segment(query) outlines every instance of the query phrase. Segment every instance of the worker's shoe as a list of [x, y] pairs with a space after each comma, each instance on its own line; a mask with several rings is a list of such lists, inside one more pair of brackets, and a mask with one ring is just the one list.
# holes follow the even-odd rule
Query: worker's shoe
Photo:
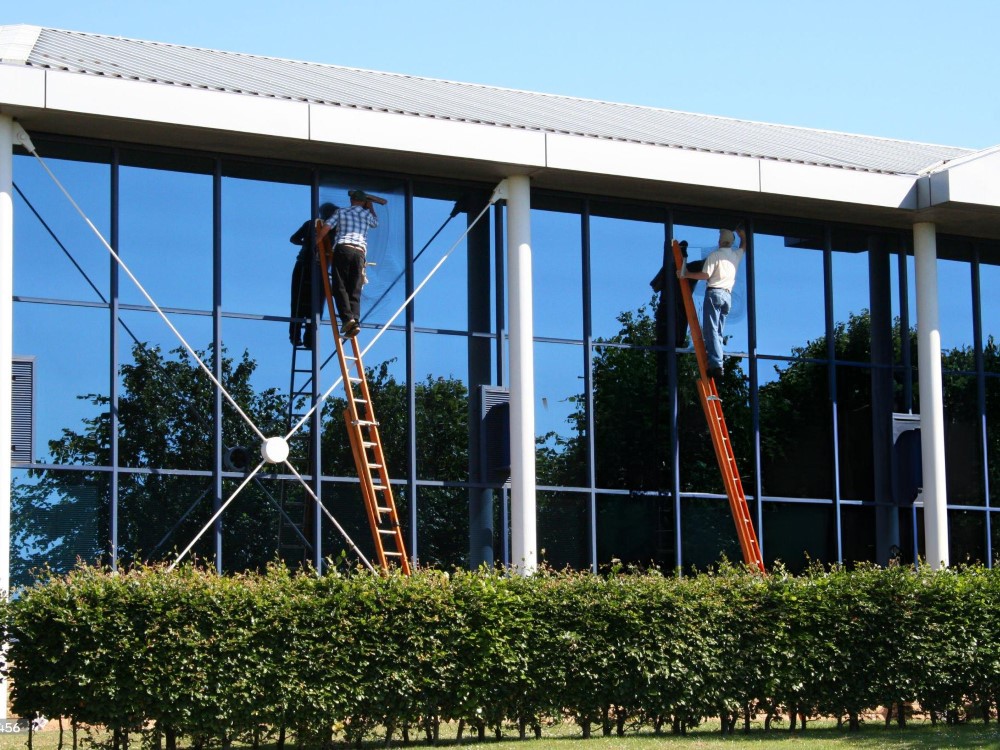
[[707, 369], [707, 373], [708, 377], [717, 380], [721, 379], [723, 375], [723, 371], [722, 368], [716, 367], [711, 367]]
[[350, 319], [344, 323], [341, 330], [341, 335], [346, 338], [353, 338], [360, 331], [360, 325], [356, 319]]

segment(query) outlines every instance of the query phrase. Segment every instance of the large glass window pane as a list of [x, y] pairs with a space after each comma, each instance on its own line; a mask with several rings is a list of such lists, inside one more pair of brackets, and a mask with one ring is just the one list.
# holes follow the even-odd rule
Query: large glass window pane
[[572, 493], [538, 492], [537, 497], [537, 533], [539, 562], [556, 569], [567, 567], [580, 570], [590, 567], [590, 540], [589, 495], [585, 493]]
[[[213, 422], [215, 387], [213, 382], [154, 312], [123, 310], [120, 317], [119, 424], [119, 461], [121, 466], [137, 468], [211, 469], [213, 462]], [[212, 370], [211, 347], [211, 317], [195, 315], [174, 315], [171, 320], [184, 334], [206, 366]]]
[[[321, 522], [322, 558], [332, 560], [336, 565], [342, 560], [347, 567], [353, 568], [360, 564], [360, 560], [352, 547], [353, 543], [374, 566], [378, 566], [370, 527], [359, 480], [349, 481], [324, 481], [322, 487], [322, 502], [350, 540], [350, 544], [324, 513]], [[401, 523], [408, 527], [407, 503], [402, 496], [402, 486], [393, 485], [394, 496]], [[403, 536], [409, 544], [409, 530]]]
[[[841, 509], [841, 544], [843, 559], [846, 564], [864, 561], [876, 563], [876, 524], [875, 517], [876, 511], [873, 506], [843, 505]], [[899, 558], [904, 564], [913, 560], [912, 533], [910, 520], [911, 509], [907, 507], [900, 510], [901, 549]]]
[[[120, 170], [120, 257], [157, 305], [164, 307], [210, 310], [213, 302], [213, 181], [212, 175], [170, 171], [163, 169], [122, 166]], [[146, 298], [123, 271], [120, 278], [120, 299], [123, 304], [148, 305]]]
[[110, 386], [109, 335], [109, 315], [106, 309], [48, 304], [17, 303], [15, 310], [13, 350], [15, 355], [34, 357], [35, 420], [34, 429], [34, 453], [38, 462], [96, 464], [106, 464], [108, 460], [106, 427], [101, 418], [109, 413], [107, 401]]
[[643, 317], [651, 315], [654, 309], [651, 281], [662, 267], [664, 255], [664, 228], [662, 223], [592, 216], [590, 221], [591, 243], [590, 265], [591, 269], [591, 300], [593, 336], [598, 339], [612, 339], [625, 323], [624, 315], [633, 316], [640, 310]]
[[[290, 316], [291, 277], [293, 265], [302, 247], [288, 241], [310, 217], [310, 188], [306, 186], [227, 177], [222, 180], [222, 310], [278, 316]], [[313, 249], [307, 248], [311, 258]]]
[[[171, 560], [194, 540], [212, 515], [214, 502], [213, 482], [211, 477], [176, 476], [168, 474], [154, 475], [146, 473], [120, 473], [119, 478], [118, 515], [118, 554], [122, 562]], [[189, 554], [203, 561], [214, 561], [214, 531], [210, 530], [200, 537]]]
[[467, 337], [436, 334], [421, 334], [416, 337], [415, 352], [415, 381], [417, 465], [418, 478], [445, 481], [467, 481], [469, 477], [468, 450], [468, 438], [470, 426], [469, 397], [467, 382]]
[[760, 433], [762, 486], [764, 495], [775, 497], [810, 498], [832, 498], [834, 490], [833, 475], [832, 411], [829, 399], [828, 369], [827, 365], [803, 362], [785, 363], [762, 362], [760, 368]]
[[861, 233], [834, 233], [833, 241], [832, 278], [833, 308], [837, 359], [860, 362], [869, 362], [871, 355], [870, 287], [868, 237]]
[[991, 505], [995, 507], [1000, 506], [1000, 376], [992, 375], [986, 378], [986, 405], [987, 459]]
[[[109, 300], [109, 271], [111, 255], [34, 157], [17, 156], [14, 160], [15, 203], [14, 239], [15, 257], [13, 291], [16, 296], [96, 302]], [[110, 169], [108, 165], [55, 159], [46, 161], [59, 180], [106, 240], [110, 243]]]
[[951, 565], [985, 563], [987, 559], [986, 544], [985, 513], [977, 511], [948, 510], [949, 538], [949, 561]]
[[985, 263], [980, 265], [981, 326], [985, 352], [985, 369], [989, 372], [1000, 374], [1000, 265], [990, 265]]
[[773, 221], [756, 226], [753, 238], [758, 352], [762, 354], [792, 356], [797, 349], [805, 347], [811, 342], [825, 340], [825, 301], [823, 259], [824, 238], [819, 228], [793, 224], [773, 226]]
[[544, 373], [544, 377], [538, 377], [535, 387], [535, 424], [538, 446], [536, 469], [539, 483], [550, 486], [588, 486], [583, 369], [583, 347], [572, 344], [536, 343], [534, 349], [536, 373]]
[[[533, 311], [535, 336], [579, 340], [583, 338], [583, 307], [581, 233], [581, 219], [579, 214], [539, 210], [531, 211]], [[601, 314], [595, 312], [595, 331], [599, 330], [597, 320]], [[613, 281], [609, 279], [599, 282], [603, 284]], [[594, 278], [599, 278], [596, 269]]]
[[673, 567], [672, 549], [673, 545], [672, 504], [665, 497], [649, 494], [609, 495], [597, 495], [597, 548], [598, 566], [607, 566], [615, 562], [645, 566], [656, 565]]
[[845, 499], [874, 500], [874, 473], [871, 369], [866, 367], [840, 366], [836, 368], [838, 403], [837, 418], [839, 446], [839, 469], [841, 497]]
[[727, 499], [691, 498], [681, 498], [681, 525], [682, 567], [685, 572], [693, 570], [703, 571], [718, 564], [724, 557], [731, 562], [740, 563], [743, 559], [734, 521]]
[[804, 570], [812, 560], [827, 563], [836, 561], [835, 528], [832, 504], [765, 503], [763, 510], [763, 531], [765, 564], [769, 568], [779, 561], [795, 574]]
[[447, 569], [453, 567], [467, 567], [469, 544], [469, 490], [458, 488], [420, 486], [418, 490], [417, 520], [418, 550], [421, 565]]
[[46, 569], [58, 574], [68, 572], [81, 560], [91, 563], [97, 563], [107, 548], [109, 528], [109, 488], [110, 474], [74, 471], [47, 471], [30, 474], [15, 468], [12, 473], [10, 534], [11, 552], [11, 585], [14, 589], [31, 585], [36, 575]]
[[[976, 377], [972, 375], [955, 375], [945, 374], [943, 378], [946, 476], [948, 503], [958, 505], [981, 505], [985, 504], [984, 491], [984, 476], [982, 462], [982, 423], [980, 418]], [[952, 359], [957, 355], [954, 350], [945, 359]], [[971, 352], [966, 355], [971, 359]]]
[[939, 259], [937, 264], [939, 300], [939, 322], [942, 351], [970, 348], [973, 342], [971, 279], [971, 265], [965, 261]]

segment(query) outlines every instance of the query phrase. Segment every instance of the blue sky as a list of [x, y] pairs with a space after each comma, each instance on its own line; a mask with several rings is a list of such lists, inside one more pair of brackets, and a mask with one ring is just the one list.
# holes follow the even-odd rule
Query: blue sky
[[995, 95], [1000, 62], [997, 50], [1000, 4], [992, 0], [840, 0], [834, 1], [628, 0], [605, 4], [587, 0], [505, 0], [497, 4], [467, 0], [380, 0], [367, 3], [302, 0], [287, 3], [219, 0], [174, 0], [168, 3], [50, 0], [37, 4], [9, 4], [0, 14], [0, 23], [23, 23], [477, 83], [761, 121], [982, 149], [1000, 143], [1000, 98]]

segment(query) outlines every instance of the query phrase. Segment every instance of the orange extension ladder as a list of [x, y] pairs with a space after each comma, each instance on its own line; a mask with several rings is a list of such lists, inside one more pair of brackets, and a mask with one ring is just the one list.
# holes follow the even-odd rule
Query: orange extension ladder
[[361, 352], [356, 336], [349, 338], [351, 353], [345, 353], [345, 340], [339, 333], [329, 273], [332, 251], [331, 240], [326, 226], [318, 219], [316, 225], [317, 245], [329, 318], [332, 328], [344, 384], [347, 404], [344, 416], [370, 525], [377, 558], [383, 572], [388, 572], [391, 565], [398, 565], [404, 575], [410, 575], [410, 567], [384, 455], [382, 444], [361, 357]]
[[[697, 386], [736, 527], [744, 561], [747, 565], [755, 567], [766, 573], [759, 544], [748, 507], [723, 411], [722, 404], [714, 379], [707, 376], [707, 357], [703, 335], [695, 309], [690, 284], [682, 283], [680, 287], [700, 375]], [[676, 267], [679, 271], [686, 262], [679, 242], [675, 239], [671, 242]]]

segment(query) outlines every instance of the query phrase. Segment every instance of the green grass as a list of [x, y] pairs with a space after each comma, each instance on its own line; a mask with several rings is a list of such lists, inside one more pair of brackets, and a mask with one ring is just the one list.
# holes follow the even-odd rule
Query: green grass
[[[722, 736], [711, 722], [690, 732], [686, 736], [656, 735], [646, 732], [618, 737], [597, 736], [584, 741], [576, 727], [547, 728], [541, 740], [526, 740], [526, 750], [690, 750], [718, 748], [745, 747], [755, 750], [833, 750], [839, 748], [860, 748], [866, 750], [943, 750], [1000, 749], [1000, 723], [985, 725], [979, 722], [956, 726], [932, 726], [927, 722], [912, 722], [906, 729], [886, 728], [879, 722], [865, 725], [860, 732], [852, 734], [830, 722], [818, 721], [809, 725], [806, 731], [789, 732], [784, 726], [767, 733], [756, 727], [747, 736], [739, 732], [732, 736]], [[466, 737], [461, 746], [483, 750], [498, 750], [501, 746], [510, 750], [519, 743], [515, 735], [508, 735], [502, 740], [479, 743]], [[33, 750], [57, 750], [59, 732], [48, 729], [34, 734]], [[25, 735], [0, 735], [0, 750], [21, 750], [28, 746]], [[455, 749], [454, 727], [444, 727], [441, 733], [450, 735], [438, 745]], [[382, 742], [365, 743], [366, 750], [378, 750], [385, 746]], [[426, 750], [432, 745], [414, 742], [405, 747]], [[68, 727], [64, 737], [64, 750], [71, 750]], [[143, 746], [134, 738], [130, 748], [138, 750]], [[274, 745], [262, 745], [260, 750], [274, 750]], [[297, 750], [291, 740], [285, 750]], [[404, 747], [396, 740], [392, 747]], [[107, 739], [102, 735], [93, 739]]]

